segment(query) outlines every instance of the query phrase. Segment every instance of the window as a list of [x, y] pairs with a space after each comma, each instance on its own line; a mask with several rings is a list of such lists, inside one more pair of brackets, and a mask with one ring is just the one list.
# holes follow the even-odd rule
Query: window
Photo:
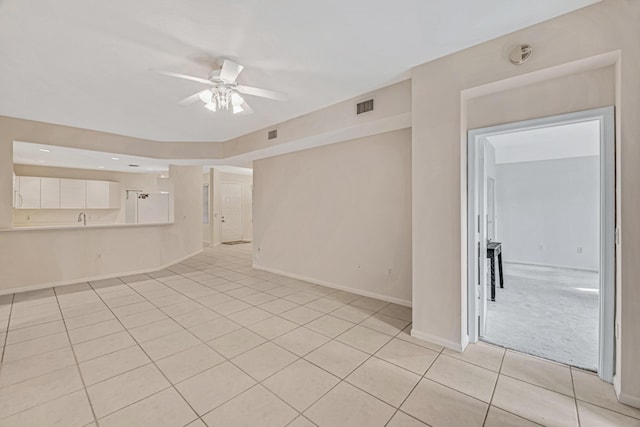
[[203, 189], [203, 224], [209, 224], [209, 186], [204, 184]]

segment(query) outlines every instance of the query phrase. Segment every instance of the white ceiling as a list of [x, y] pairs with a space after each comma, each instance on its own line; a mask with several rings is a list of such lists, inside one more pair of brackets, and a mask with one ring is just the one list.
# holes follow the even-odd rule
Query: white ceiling
[[592, 156], [598, 156], [600, 151], [600, 122], [596, 120], [512, 132], [486, 137], [495, 149], [496, 164], [514, 163], [558, 159]]
[[[1, 0], [0, 10], [0, 115], [29, 119], [163, 141], [216, 141], [230, 139], [344, 100], [404, 78], [411, 67], [598, 1], [594, 0], [395, 0], [181, 0], [120, 0], [98, 1], [74, 0]], [[256, 114], [235, 116], [209, 112], [201, 104], [178, 106], [177, 101], [203, 88], [199, 83], [175, 79], [154, 73], [149, 69], [160, 69], [206, 77], [218, 59], [224, 57], [233, 59], [246, 66], [238, 80], [240, 84], [262, 87], [289, 94], [289, 101], [281, 102], [247, 97]]]

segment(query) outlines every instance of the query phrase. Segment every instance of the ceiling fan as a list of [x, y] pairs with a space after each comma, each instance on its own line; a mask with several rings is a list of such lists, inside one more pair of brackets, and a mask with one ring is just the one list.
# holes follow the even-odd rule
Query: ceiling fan
[[180, 101], [179, 104], [183, 105], [190, 104], [199, 100], [203, 101], [206, 108], [212, 111], [231, 110], [233, 114], [244, 113], [252, 113], [253, 109], [248, 104], [245, 100], [242, 95], [248, 95], [283, 101], [287, 99], [286, 95], [275, 91], [248, 86], [238, 84], [236, 80], [244, 67], [237, 63], [228, 59], [223, 59], [221, 69], [212, 71], [208, 79], [162, 70], [153, 70], [159, 73], [169, 76], [197, 82], [211, 87], [202, 90]]

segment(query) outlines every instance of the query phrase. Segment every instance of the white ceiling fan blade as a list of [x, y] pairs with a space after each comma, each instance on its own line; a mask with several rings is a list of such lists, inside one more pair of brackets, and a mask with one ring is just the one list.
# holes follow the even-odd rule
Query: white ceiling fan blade
[[254, 112], [254, 111], [245, 100], [241, 106], [243, 110], [244, 111], [240, 114], [253, 114]]
[[188, 105], [193, 103], [199, 100], [200, 99], [200, 95], [207, 91], [208, 91], [208, 89], [204, 89], [206, 90], [200, 91], [183, 99], [178, 102], [179, 105]]
[[208, 85], [212, 85], [214, 84], [210, 81], [206, 79], [201, 78], [173, 72], [162, 70], [152, 70], [160, 74], [166, 75], [172, 77], [193, 81], [204, 84]]
[[283, 101], [287, 100], [287, 96], [285, 94], [274, 91], [248, 86], [238, 85], [236, 88], [240, 93], [255, 96], [272, 99], [276, 100]]
[[227, 83], [234, 83], [244, 67], [241, 65], [227, 59], [224, 59], [222, 67], [220, 73], [220, 79]]

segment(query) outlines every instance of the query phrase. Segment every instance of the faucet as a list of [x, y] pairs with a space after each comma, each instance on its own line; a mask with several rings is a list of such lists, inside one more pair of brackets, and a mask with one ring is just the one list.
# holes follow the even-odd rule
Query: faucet
[[82, 212], [81, 212], [78, 217], [77, 222], [83, 222], [83, 225], [86, 226], [86, 213]]

